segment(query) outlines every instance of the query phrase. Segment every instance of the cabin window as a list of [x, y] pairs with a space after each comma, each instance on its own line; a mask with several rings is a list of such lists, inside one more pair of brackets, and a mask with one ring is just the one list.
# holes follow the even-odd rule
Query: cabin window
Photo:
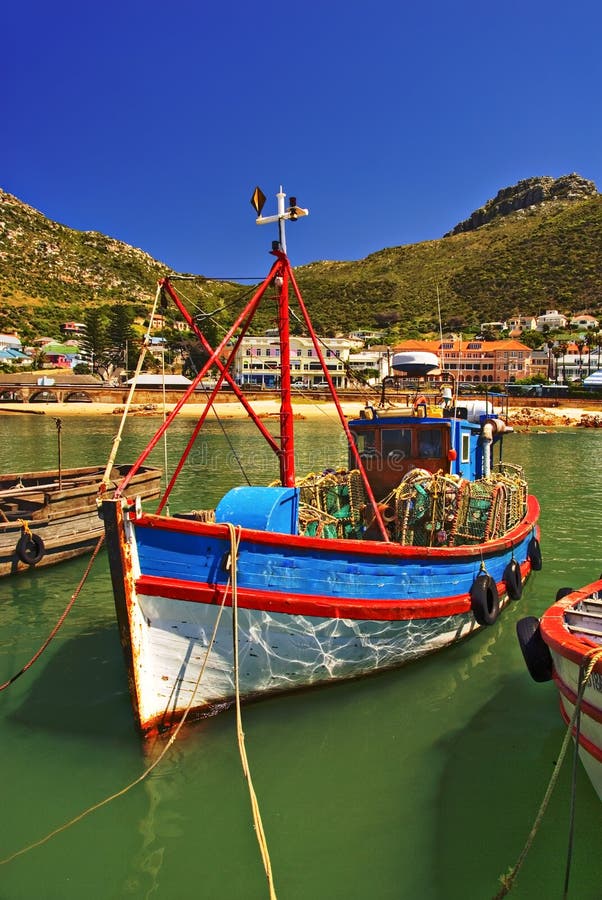
[[437, 428], [431, 429], [421, 429], [418, 434], [418, 456], [421, 458], [441, 458], [442, 454], [442, 437], [441, 430]]
[[376, 434], [374, 429], [367, 430], [363, 430], [354, 434], [356, 445], [358, 450], [361, 455], [373, 455], [376, 449]]
[[412, 456], [412, 449], [411, 445], [412, 431], [409, 429], [388, 429], [383, 429], [381, 438], [382, 442], [382, 452], [384, 457], [393, 452], [401, 459]]
[[461, 436], [461, 463], [470, 463], [470, 435], [467, 433], [463, 433]]

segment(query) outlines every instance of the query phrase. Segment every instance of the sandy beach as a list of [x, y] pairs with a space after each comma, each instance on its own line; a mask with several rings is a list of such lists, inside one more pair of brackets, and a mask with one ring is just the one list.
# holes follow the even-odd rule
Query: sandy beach
[[[523, 427], [571, 427], [580, 423], [583, 417], [602, 415], [600, 407], [592, 404], [581, 407], [536, 407], [518, 406], [510, 408], [510, 422]], [[0, 415], [45, 415], [57, 418], [77, 416], [111, 416], [117, 419], [122, 413], [124, 407], [108, 403], [64, 403], [54, 402], [34, 404], [16, 404], [0, 406]], [[323, 417], [337, 419], [337, 411], [334, 403], [296, 400], [292, 403], [295, 419], [315, 419]], [[220, 419], [244, 418], [248, 415], [236, 399], [216, 403], [215, 408]], [[279, 414], [279, 403], [276, 399], [254, 400], [251, 405], [261, 418], [277, 418]], [[162, 404], [133, 404], [130, 409], [130, 415], [143, 416], [154, 418], [164, 415]], [[358, 399], [340, 402], [346, 417], [357, 416], [363, 404]], [[203, 412], [204, 404], [186, 403], [178, 415], [196, 418]], [[168, 414], [174, 408], [174, 404], [167, 404], [165, 408]]]

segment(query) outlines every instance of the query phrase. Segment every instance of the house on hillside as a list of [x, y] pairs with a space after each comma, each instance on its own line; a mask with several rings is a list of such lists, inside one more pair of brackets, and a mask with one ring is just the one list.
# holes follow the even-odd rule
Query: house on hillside
[[556, 310], [546, 310], [545, 314], [538, 316], [536, 320], [536, 329], [542, 332], [561, 329], [565, 329], [567, 327], [568, 321], [567, 317], [561, 314]]
[[598, 330], [599, 326], [599, 321], [591, 315], [583, 313], [571, 318], [569, 323], [570, 327], [579, 329], [580, 330], [586, 330], [590, 329], [594, 330]]
[[14, 332], [0, 333], [0, 349], [13, 349], [20, 351], [22, 347], [21, 341], [16, 331], [12, 331]]
[[79, 351], [78, 347], [71, 344], [61, 344], [53, 342], [51, 343], [45, 343], [41, 348], [47, 363], [58, 368], [71, 369], [76, 365], [86, 361]]
[[61, 330], [65, 336], [71, 337], [76, 336], [85, 336], [87, 329], [85, 324], [80, 322], [66, 322], [61, 325]]
[[511, 335], [515, 336], [525, 331], [535, 330], [537, 325], [536, 318], [532, 316], [515, 316], [511, 317], [506, 321]]

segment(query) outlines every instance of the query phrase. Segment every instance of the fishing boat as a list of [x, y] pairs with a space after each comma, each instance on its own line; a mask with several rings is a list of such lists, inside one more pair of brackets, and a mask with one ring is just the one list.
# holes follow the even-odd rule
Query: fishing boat
[[[174, 303], [205, 349], [208, 359], [113, 496], [102, 503], [115, 604], [136, 722], [145, 736], [168, 730], [183, 718], [212, 714], [236, 702], [357, 677], [396, 667], [457, 642], [494, 623], [507, 602], [521, 597], [524, 580], [541, 565], [537, 500], [529, 494], [523, 472], [500, 459], [504, 437], [512, 431], [490, 400], [460, 404], [450, 380], [441, 379], [438, 392], [428, 393], [425, 379], [418, 375], [414, 387], [392, 391], [400, 402], [367, 403], [350, 421], [345, 417], [326, 360], [326, 353], [313, 327], [286, 252], [285, 223], [306, 214], [292, 197], [287, 208], [282, 188], [277, 195], [277, 215], [262, 217], [263, 194], [254, 193], [258, 224], [278, 223], [279, 240], [272, 243], [273, 266], [219, 345], [213, 349], [177, 292], [174, 279], [161, 279], [157, 296]], [[275, 454], [274, 482], [263, 485], [244, 485], [227, 491], [215, 508], [165, 515], [166, 501], [223, 382], [230, 387]], [[297, 477], [295, 468], [289, 327], [289, 295], [294, 295], [349, 444], [348, 466]], [[273, 303], [279, 331], [280, 387], [279, 434], [272, 436], [230, 373], [233, 361], [261, 300]], [[123, 497], [133, 476], [212, 365], [220, 374], [155, 514], [149, 514]], [[421, 360], [429, 373], [433, 360]]]
[[[85, 467], [7, 474], [0, 476], [0, 577], [54, 564], [89, 552], [103, 532], [103, 526], [98, 515], [97, 499], [102, 495], [111, 496], [114, 489], [130, 471], [130, 465], [115, 465], [105, 480], [105, 467]], [[129, 493], [143, 500], [159, 497], [160, 491], [161, 470], [150, 466], [139, 467], [130, 484]]]
[[540, 619], [532, 616], [517, 621], [517, 636], [529, 673], [536, 682], [554, 681], [559, 695], [561, 717], [567, 725], [572, 722], [573, 735], [577, 742], [581, 761], [600, 799], [602, 800], [602, 578], [580, 589], [560, 588], [554, 603], [548, 608]]

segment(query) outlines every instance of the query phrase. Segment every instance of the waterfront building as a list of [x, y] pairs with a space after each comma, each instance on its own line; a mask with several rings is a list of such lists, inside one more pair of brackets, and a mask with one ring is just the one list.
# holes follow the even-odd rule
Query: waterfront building
[[493, 341], [486, 341], [478, 339], [466, 340], [456, 337], [447, 339], [427, 341], [412, 340], [403, 342], [395, 346], [394, 352], [426, 351], [434, 353], [438, 356], [441, 368], [451, 373], [457, 382], [503, 384], [526, 378], [531, 374], [530, 369], [531, 349], [516, 339]]

